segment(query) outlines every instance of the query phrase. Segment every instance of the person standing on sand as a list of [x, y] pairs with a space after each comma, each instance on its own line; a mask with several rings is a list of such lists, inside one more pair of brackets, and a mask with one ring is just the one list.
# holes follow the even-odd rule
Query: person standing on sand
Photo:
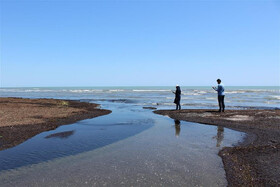
[[225, 95], [224, 92], [225, 88], [224, 90], [224, 85], [222, 84], [220, 79], [217, 79], [218, 87], [212, 87], [214, 90], [218, 92], [218, 98], [219, 108], [219, 112], [224, 112], [225, 108], [224, 99]]
[[177, 109], [181, 110], [180, 100], [181, 98], [181, 90], [179, 86], [177, 84], [176, 86], [176, 92], [173, 91], [173, 92], [175, 95], [174, 103], [176, 104], [176, 110], [179, 110]]

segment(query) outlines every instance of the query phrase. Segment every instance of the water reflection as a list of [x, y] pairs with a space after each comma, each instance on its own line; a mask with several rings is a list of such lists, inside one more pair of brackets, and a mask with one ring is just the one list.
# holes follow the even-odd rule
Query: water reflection
[[180, 134], [180, 129], [181, 131], [180, 126], [180, 120], [175, 119], [174, 121], [175, 125], [175, 136], [179, 136]]
[[217, 129], [217, 136], [213, 137], [214, 138], [217, 140], [216, 147], [220, 147], [221, 144], [224, 138], [224, 127], [218, 126]]
[[74, 130], [70, 131], [66, 131], [57, 133], [51, 134], [45, 137], [46, 139], [51, 138], [58, 138], [65, 139], [69, 137], [74, 134]]

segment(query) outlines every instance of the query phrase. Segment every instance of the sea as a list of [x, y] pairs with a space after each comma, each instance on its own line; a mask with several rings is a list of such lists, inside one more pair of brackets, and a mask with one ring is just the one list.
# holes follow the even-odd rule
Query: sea
[[[36, 87], [14, 88], [0, 88], [0, 97], [12, 97], [35, 98], [46, 98], [69, 99], [100, 103], [108, 102], [109, 103], [125, 103], [129, 105], [135, 105], [168, 109], [174, 108], [174, 94], [171, 92], [175, 90], [175, 87], [167, 86], [143, 86], [139, 87]], [[272, 109], [280, 107], [280, 86], [275, 86], [231, 86], [226, 87], [225, 98], [226, 107], [231, 109], [254, 108]], [[209, 86], [182, 86], [181, 89], [182, 90], [181, 101], [182, 108], [188, 109], [193, 108], [197, 109], [200, 108], [217, 108], [217, 93]]]
[[[144, 87], [50, 87], [0, 88], [0, 97], [44, 98], [67, 99], [100, 104], [100, 108], [112, 110], [111, 114], [79, 121], [75, 123], [61, 126], [53, 130], [43, 132], [14, 147], [0, 151], [0, 186], [112, 186], [227, 186], [226, 174], [224, 169], [222, 160], [218, 155], [219, 151], [225, 147], [231, 147], [239, 144], [246, 137], [246, 133], [218, 126], [208, 125], [184, 121], [175, 120], [168, 117], [155, 114], [149, 107], [160, 109], [175, 109], [174, 94], [175, 87]], [[226, 87], [225, 98], [226, 109], [279, 109], [280, 103], [280, 94], [279, 87]], [[189, 86], [181, 86], [182, 94], [181, 99], [182, 109], [218, 109], [217, 94], [211, 87]], [[3, 138], [0, 133], [0, 144]]]

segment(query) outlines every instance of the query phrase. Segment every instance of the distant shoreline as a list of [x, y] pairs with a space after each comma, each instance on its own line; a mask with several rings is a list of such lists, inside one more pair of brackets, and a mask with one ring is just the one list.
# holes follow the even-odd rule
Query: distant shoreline
[[62, 125], [75, 123], [80, 120], [97, 117], [103, 115], [111, 113], [111, 110], [98, 109], [99, 104], [88, 103], [70, 100], [46, 99], [31, 99], [8, 97], [0, 97], [0, 150], [11, 148], [42, 132], [52, 130]]
[[174, 119], [194, 122], [211, 125], [220, 126], [247, 133], [247, 135], [243, 142], [234, 147], [224, 147], [219, 153], [223, 161], [229, 186], [244, 186], [267, 185], [280, 185], [280, 110], [228, 110], [224, 113], [219, 113], [216, 111], [207, 109], [201, 110], [182, 110], [178, 111], [172, 110], [156, 110], [154, 113], [168, 116]]

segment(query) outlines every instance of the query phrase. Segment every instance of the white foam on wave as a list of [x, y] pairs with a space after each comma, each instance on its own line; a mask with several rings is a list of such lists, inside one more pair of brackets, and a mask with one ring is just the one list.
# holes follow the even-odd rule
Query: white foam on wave
[[18, 91], [19, 92], [21, 90], [15, 89], [5, 89], [1, 88], [0, 91], [3, 92], [17, 92]]
[[166, 99], [174, 99], [174, 97], [166, 97]]
[[14, 89], [2, 89], [1, 87], [0, 91], [3, 92], [28, 92], [26, 93], [31, 92], [51, 92], [54, 90], [40, 89], [39, 88], [33, 89], [19, 89], [21, 88], [17, 89], [16, 88]]
[[76, 93], [83, 93], [88, 91], [82, 90], [69, 90], [69, 92]]
[[203, 91], [197, 91], [197, 93], [202, 94], [208, 93], [209, 92]]
[[238, 91], [225, 91], [226, 94], [233, 94], [242, 93], [246, 93], [246, 91], [240, 91], [236, 90]]
[[275, 96], [270, 96], [275, 99], [280, 100], [280, 95], [273, 95]]
[[107, 90], [110, 92], [122, 92], [126, 90], [121, 89], [113, 89], [111, 90]]
[[245, 93], [257, 93], [270, 92], [274, 93], [275, 92], [279, 92], [279, 90], [275, 89], [240, 89], [236, 90], [226, 90], [225, 93], [230, 94]]
[[95, 90], [81, 89], [77, 89], [73, 90], [64, 90], [65, 92], [80, 93], [91, 93], [100, 92], [104, 92], [101, 90]]
[[172, 90], [131, 90], [134, 92], [169, 92]]
[[269, 101], [265, 101], [266, 104], [277, 104], [277, 102]]
[[209, 100], [216, 100], [218, 98], [212, 97], [207, 97], [204, 99]]
[[28, 90], [23, 90], [23, 92], [53, 92], [53, 90], [41, 89], [26, 89]]
[[181, 97], [181, 100], [193, 100], [193, 98], [191, 97]]
[[188, 92], [186, 93], [182, 93], [182, 95], [191, 95], [189, 96], [202, 95], [200, 93]]

